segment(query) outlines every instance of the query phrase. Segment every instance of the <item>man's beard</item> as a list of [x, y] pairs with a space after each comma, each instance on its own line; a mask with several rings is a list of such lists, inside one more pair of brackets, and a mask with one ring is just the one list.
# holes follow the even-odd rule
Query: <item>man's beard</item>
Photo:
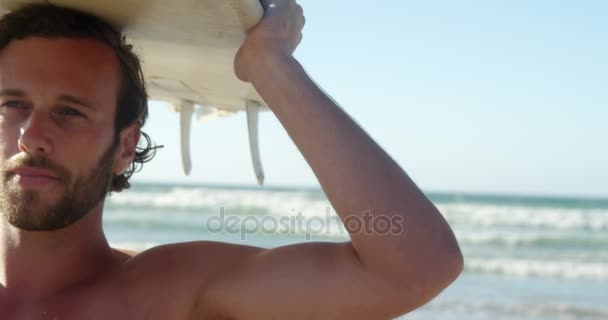
[[[113, 157], [118, 145], [115, 140], [95, 166], [88, 174], [70, 179], [69, 171], [51, 162], [46, 158], [22, 153], [0, 164], [1, 173], [0, 194], [0, 211], [7, 221], [12, 225], [20, 229], [31, 231], [50, 231], [66, 227], [81, 219], [104, 199], [109, 190], [113, 175]], [[53, 203], [43, 207], [41, 201], [41, 191], [24, 189], [17, 186], [9, 186], [9, 180], [16, 174], [8, 172], [22, 166], [49, 170], [58, 176], [56, 187], [64, 190], [58, 199]], [[75, 179], [74, 184], [69, 182]]]

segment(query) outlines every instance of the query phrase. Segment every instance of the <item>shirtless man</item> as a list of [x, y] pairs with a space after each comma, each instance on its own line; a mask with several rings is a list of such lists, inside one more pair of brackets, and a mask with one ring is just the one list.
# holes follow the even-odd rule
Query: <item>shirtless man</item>
[[301, 39], [304, 22], [302, 8], [292, 0], [265, 0], [266, 15], [261, 23], [249, 33], [234, 62], [238, 78], [252, 83], [273, 111], [313, 169], [327, 197], [341, 218], [367, 220], [381, 217], [402, 224], [397, 233], [349, 229], [351, 241], [340, 243], [305, 243], [270, 249], [206, 241], [159, 246], [134, 255], [109, 247], [102, 228], [102, 214], [106, 192], [126, 189], [134, 163], [145, 163], [152, 149], [136, 149], [147, 113], [139, 65], [119, 37], [92, 18], [46, 6], [30, 8], [1, 19], [0, 32], [0, 320], [90, 319], [391, 319], [425, 304], [458, 277], [464, 261], [451, 229], [434, 206], [399, 167], [341, 108], [318, 88], [291, 55]]

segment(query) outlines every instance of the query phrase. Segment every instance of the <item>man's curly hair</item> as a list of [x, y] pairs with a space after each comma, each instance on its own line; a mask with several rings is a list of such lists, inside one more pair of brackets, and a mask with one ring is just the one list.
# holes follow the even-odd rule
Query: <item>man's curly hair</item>
[[[0, 52], [12, 41], [35, 36], [49, 38], [90, 38], [100, 41], [113, 49], [119, 61], [121, 72], [121, 83], [117, 101], [117, 109], [115, 121], [115, 129], [114, 146], [118, 143], [120, 132], [128, 126], [136, 122], [142, 129], [148, 116], [148, 98], [140, 62], [131, 45], [127, 43], [124, 35], [109, 24], [98, 17], [72, 9], [60, 7], [49, 4], [30, 4], [3, 16], [0, 20]], [[110, 190], [119, 192], [130, 187], [129, 179], [133, 173], [141, 170], [143, 164], [151, 160], [159, 147], [154, 145], [149, 135], [141, 131], [141, 137], [136, 148], [135, 158], [127, 170], [122, 174], [113, 176]]]

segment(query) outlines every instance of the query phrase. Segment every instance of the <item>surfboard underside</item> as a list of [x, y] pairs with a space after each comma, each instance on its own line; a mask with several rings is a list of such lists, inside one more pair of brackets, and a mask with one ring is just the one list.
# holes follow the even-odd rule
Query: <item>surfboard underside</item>
[[182, 160], [186, 174], [190, 172], [189, 132], [191, 118], [196, 114], [207, 116], [225, 116], [241, 111], [248, 111], [248, 122], [254, 168], [259, 184], [264, 180], [257, 143], [257, 112], [269, 110], [263, 100], [251, 85], [240, 81], [235, 75], [233, 69], [234, 56], [246, 36], [246, 32], [257, 24], [263, 16], [263, 9], [258, 0], [125, 0], [119, 1], [97, 0], [0, 0], [0, 12], [4, 13], [30, 3], [46, 3], [73, 8], [99, 16], [122, 30], [140, 58], [149, 94], [152, 99], [168, 102], [175, 111], [181, 112]]

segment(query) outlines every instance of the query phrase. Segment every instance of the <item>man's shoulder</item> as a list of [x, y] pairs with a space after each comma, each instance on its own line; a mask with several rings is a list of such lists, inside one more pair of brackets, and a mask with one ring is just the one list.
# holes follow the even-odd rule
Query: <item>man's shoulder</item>
[[141, 251], [136, 251], [127, 249], [113, 248], [116, 253], [125, 257], [123, 267], [128, 269], [131, 268], [148, 268], [152, 269], [171, 266], [186, 266], [190, 263], [194, 263], [200, 267], [212, 267], [216, 265], [244, 258], [264, 250], [263, 248], [253, 246], [213, 241], [193, 241], [160, 245]]
[[191, 285], [198, 283], [202, 286], [207, 278], [227, 270], [230, 266], [234, 266], [263, 250], [262, 248], [252, 246], [210, 241], [196, 241], [192, 242], [175, 243], [156, 246], [140, 252], [130, 250], [116, 249], [125, 257], [122, 264], [120, 273], [134, 284], [140, 282], [148, 285], [150, 281], [165, 282], [160, 285]]
[[204, 295], [204, 291], [211, 280], [220, 278], [232, 268], [236, 268], [249, 257], [251, 257], [264, 250], [263, 248], [244, 245], [210, 241], [197, 241], [193, 242], [176, 243], [157, 246], [140, 252], [122, 249], [114, 249], [117, 255], [122, 255], [123, 261], [117, 274], [121, 282], [131, 292], [130, 296], [137, 300], [136, 304], [140, 303], [166, 305], [169, 296], [174, 305], [172, 314], [181, 318], [186, 315], [181, 313], [191, 311], [194, 305], [200, 303], [199, 299]]

